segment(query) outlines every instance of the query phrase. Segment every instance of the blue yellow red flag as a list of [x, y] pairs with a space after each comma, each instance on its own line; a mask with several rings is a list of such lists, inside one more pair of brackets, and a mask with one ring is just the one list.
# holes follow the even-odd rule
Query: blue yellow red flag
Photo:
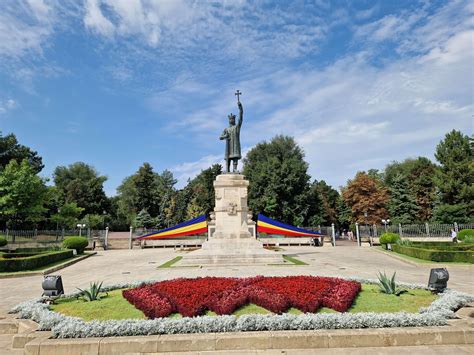
[[178, 237], [183, 236], [206, 233], [207, 231], [207, 223], [205, 215], [203, 215], [193, 219], [168, 228], [164, 229], [141, 236], [136, 239], [141, 240], [167, 239], [170, 239]]
[[311, 231], [300, 228], [274, 220], [268, 217], [258, 213], [257, 232], [261, 233], [274, 234], [295, 237], [320, 237], [323, 235], [320, 233]]

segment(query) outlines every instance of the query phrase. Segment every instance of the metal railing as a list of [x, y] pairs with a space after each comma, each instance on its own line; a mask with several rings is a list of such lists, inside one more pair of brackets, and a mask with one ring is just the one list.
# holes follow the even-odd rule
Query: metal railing
[[5, 237], [10, 244], [23, 243], [58, 243], [63, 241], [65, 237], [76, 236], [82, 236], [91, 239], [95, 238], [100, 239], [105, 239], [105, 230], [96, 230], [87, 228], [89, 229], [79, 229], [69, 230], [63, 229], [59, 230], [18, 230], [10, 229], [0, 230], [0, 236]]

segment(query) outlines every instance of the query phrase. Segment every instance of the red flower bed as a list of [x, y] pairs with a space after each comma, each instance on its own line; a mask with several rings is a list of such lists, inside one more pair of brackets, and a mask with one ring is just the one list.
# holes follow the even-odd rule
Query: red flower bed
[[251, 278], [233, 278], [211, 277], [192, 279], [178, 279], [160, 282], [123, 291], [123, 296], [132, 304], [150, 318], [165, 317], [178, 311], [181, 315], [191, 317], [203, 314], [206, 310], [210, 310], [220, 315], [225, 314], [232, 314], [236, 309], [249, 303], [253, 303], [276, 313], [282, 313], [293, 307], [305, 312], [315, 312], [321, 307], [328, 307], [340, 312], [345, 312], [351, 306], [361, 287], [360, 283], [336, 278], [304, 276], [276, 277], [268, 277], [259, 276]]

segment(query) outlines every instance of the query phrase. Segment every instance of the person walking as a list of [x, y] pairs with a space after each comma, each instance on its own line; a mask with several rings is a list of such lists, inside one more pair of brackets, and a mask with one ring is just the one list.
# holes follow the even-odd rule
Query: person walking
[[451, 229], [451, 238], [453, 243], [457, 243], [458, 242], [457, 237], [457, 232], [453, 229]]

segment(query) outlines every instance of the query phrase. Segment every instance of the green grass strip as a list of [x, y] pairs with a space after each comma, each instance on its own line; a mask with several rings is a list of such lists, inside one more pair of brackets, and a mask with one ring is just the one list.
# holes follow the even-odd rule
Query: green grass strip
[[170, 260], [159, 266], [157, 267], [160, 268], [168, 268], [172, 267], [172, 265], [176, 263], [182, 259], [184, 257], [180, 256], [178, 256]]
[[287, 261], [292, 263], [296, 265], [308, 265], [308, 264], [298, 259], [291, 257], [287, 255], [283, 255], [283, 258]]

